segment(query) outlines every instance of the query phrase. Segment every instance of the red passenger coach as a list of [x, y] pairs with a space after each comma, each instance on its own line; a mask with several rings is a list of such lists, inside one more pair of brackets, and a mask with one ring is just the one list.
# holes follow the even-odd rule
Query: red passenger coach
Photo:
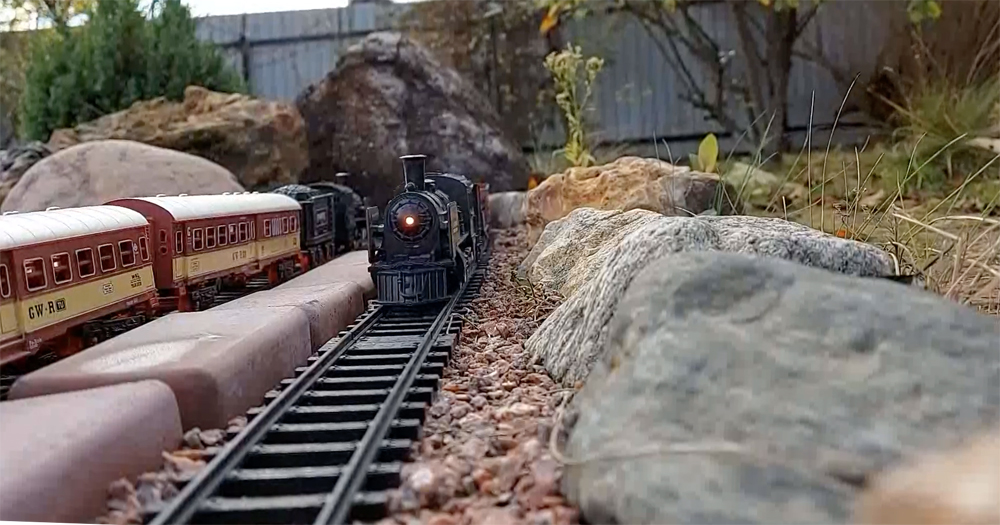
[[231, 282], [245, 282], [246, 277], [266, 271], [273, 284], [291, 275], [300, 256], [298, 230], [301, 205], [288, 196], [272, 193], [239, 193], [235, 194], [187, 196], [165, 196], [119, 199], [107, 204], [133, 209], [145, 217], [153, 234], [153, 271], [164, 309], [197, 310], [209, 304], [222, 285]]
[[93, 206], [73, 209], [51, 209], [43, 212], [7, 213], [0, 217], [0, 365], [6, 365], [40, 353], [71, 354], [87, 345], [117, 334], [144, 322], [158, 305], [153, 279], [151, 255], [148, 248], [148, 224], [142, 215], [132, 210], [113, 206]]

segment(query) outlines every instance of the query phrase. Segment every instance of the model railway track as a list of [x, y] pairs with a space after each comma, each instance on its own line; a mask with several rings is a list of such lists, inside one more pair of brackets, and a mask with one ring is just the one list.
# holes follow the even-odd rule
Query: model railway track
[[213, 457], [205, 469], [184, 486], [178, 496], [159, 509], [150, 509], [144, 521], [155, 524], [196, 523], [341, 523], [350, 519], [375, 520], [385, 516], [388, 490], [399, 485], [402, 465], [420, 434], [426, 409], [431, 402], [462, 325], [458, 315], [476, 296], [485, 276], [485, 262], [481, 262], [476, 273], [446, 305], [429, 308], [407, 308], [372, 305], [348, 331], [324, 345], [308, 367], [299, 369], [296, 378], [283, 381], [278, 391], [268, 395], [269, 405], [249, 413], [249, 425]]

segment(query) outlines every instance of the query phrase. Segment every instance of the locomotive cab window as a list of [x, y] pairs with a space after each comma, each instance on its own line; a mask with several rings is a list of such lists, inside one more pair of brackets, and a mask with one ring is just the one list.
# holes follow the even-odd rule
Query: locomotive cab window
[[147, 238], [144, 236], [139, 238], [139, 249], [141, 258], [143, 262], [148, 261], [149, 259], [149, 255], [147, 243]]
[[184, 245], [183, 238], [183, 232], [177, 231], [175, 234], [175, 254], [182, 254], [184, 250], [183, 249]]
[[72, 280], [72, 272], [70, 262], [70, 257], [68, 253], [59, 253], [61, 254], [52, 255], [51, 259], [55, 284], [62, 284]]
[[82, 249], [76, 250], [76, 254], [78, 273], [81, 278], [92, 277], [96, 272], [93, 257], [93, 252], [91, 248]]
[[239, 225], [239, 242], [243, 243], [248, 240], [248, 230], [247, 223], [241, 222]]
[[193, 230], [193, 236], [192, 234], [193, 244], [193, 251], [199, 251], [203, 249], [203, 237], [204, 233], [203, 229], [199, 228]]
[[213, 249], [216, 245], [216, 229], [213, 227], [209, 227], [205, 229], [206, 243], [206, 249]]
[[125, 240], [118, 243], [120, 254], [123, 267], [133, 266], [136, 263], [133, 242], [130, 240]]
[[44, 260], [41, 258], [35, 258], [24, 261], [24, 268], [26, 284], [29, 291], [34, 291], [42, 289], [47, 286], [47, 278], [44, 267]]
[[110, 244], [106, 244], [98, 247], [98, 254], [100, 261], [101, 272], [110, 272], [116, 269], [117, 265], [114, 253], [113, 246]]
[[227, 245], [226, 226], [217, 226], [217, 243], [219, 246], [223, 246]]
[[228, 227], [228, 238], [229, 244], [238, 244], [236, 225], [231, 223]]
[[6, 298], [10, 296], [11, 292], [10, 280], [8, 270], [6, 265], [0, 265], [0, 297]]

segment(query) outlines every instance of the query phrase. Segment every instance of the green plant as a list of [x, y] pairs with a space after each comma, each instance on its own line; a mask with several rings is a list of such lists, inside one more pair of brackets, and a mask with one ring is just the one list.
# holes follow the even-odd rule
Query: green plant
[[136, 0], [102, 0], [87, 11], [88, 23], [76, 28], [62, 27], [49, 37], [33, 42], [30, 61], [25, 74], [25, 88], [20, 100], [19, 117], [22, 134], [28, 138], [45, 141], [54, 129], [72, 126], [128, 107], [136, 101], [163, 96], [173, 100], [181, 100], [185, 86], [196, 85], [218, 91], [245, 91], [242, 81], [215, 50], [198, 39], [189, 10], [178, 0], [154, 2], [151, 21], [145, 17]]
[[895, 109], [898, 126], [893, 135], [898, 142], [890, 161], [897, 165], [912, 164], [920, 167], [899, 181], [903, 191], [942, 188], [969, 173], [993, 156], [992, 152], [976, 144], [975, 139], [990, 135], [1000, 122], [994, 114], [1000, 102], [1000, 75], [976, 85], [957, 87], [950, 82], [941, 80], [921, 86], [901, 105], [885, 100]]
[[593, 84], [604, 63], [603, 59], [594, 56], [584, 59], [580, 47], [568, 44], [566, 50], [550, 53], [545, 60], [545, 65], [552, 75], [555, 84], [556, 94], [555, 99], [565, 118], [567, 141], [565, 147], [561, 151], [571, 166], [588, 166], [595, 163], [587, 140], [584, 113], [592, 93]]
[[719, 148], [717, 139], [714, 134], [710, 133], [700, 142], [697, 155], [691, 154], [689, 158], [692, 169], [707, 173], [716, 173], [718, 158]]

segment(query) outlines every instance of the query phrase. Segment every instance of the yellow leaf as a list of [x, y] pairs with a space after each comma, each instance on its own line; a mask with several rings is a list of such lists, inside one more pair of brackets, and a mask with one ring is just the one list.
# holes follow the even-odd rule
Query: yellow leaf
[[550, 7], [543, 20], [540, 26], [540, 34], [545, 35], [550, 31], [559, 23], [559, 14], [560, 4], [555, 4]]
[[538, 186], [538, 178], [533, 174], [529, 177], [528, 184], [528, 190], [534, 189], [534, 188]]
[[718, 143], [715, 135], [710, 133], [703, 140], [700, 144], [698, 150], [698, 157], [701, 169], [707, 173], [714, 173], [718, 156]]

